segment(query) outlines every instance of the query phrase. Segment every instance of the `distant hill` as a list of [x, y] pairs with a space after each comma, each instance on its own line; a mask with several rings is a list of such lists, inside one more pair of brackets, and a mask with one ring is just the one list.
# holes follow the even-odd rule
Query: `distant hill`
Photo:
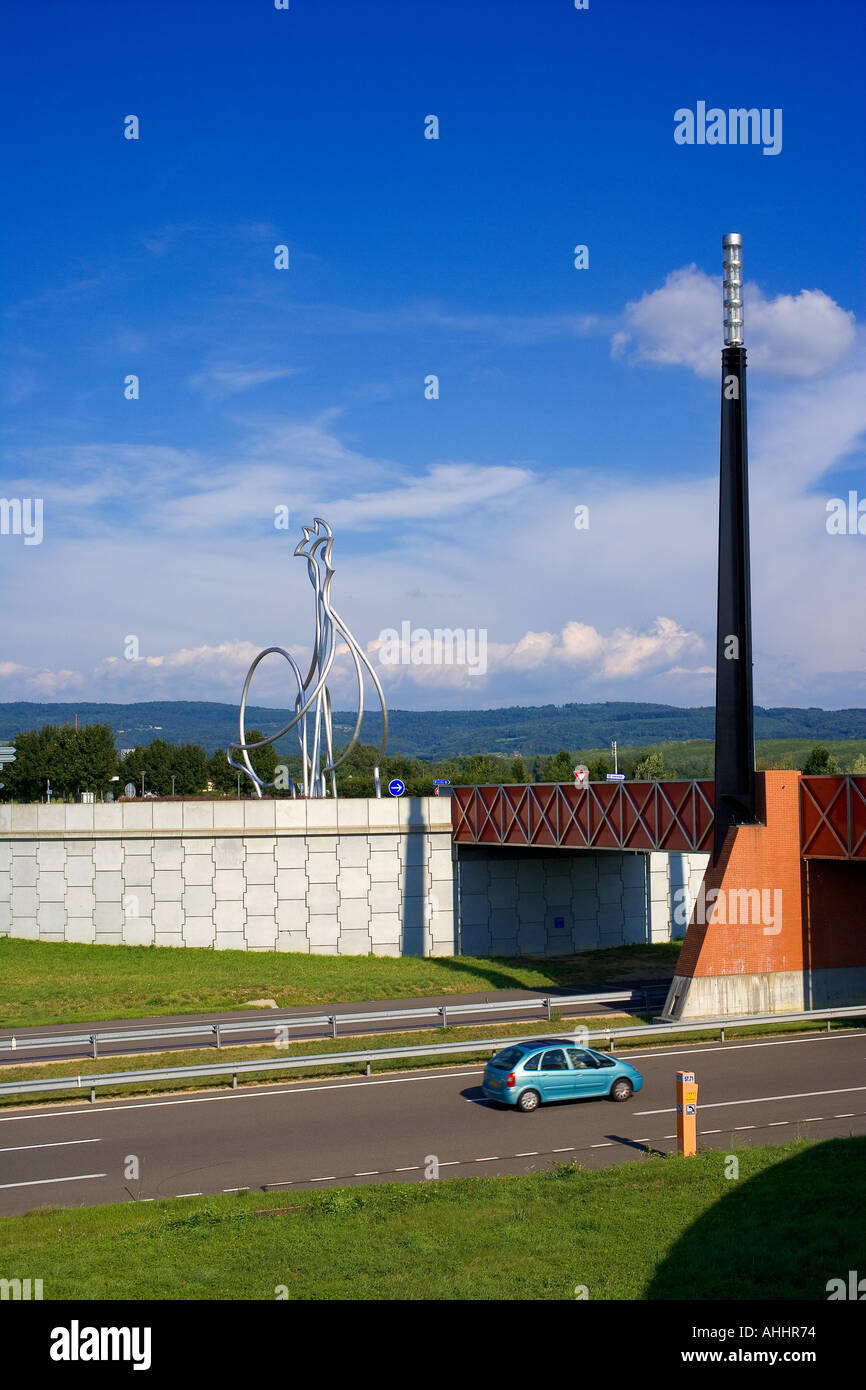
[[[537, 755], [567, 750], [604, 748], [614, 737], [622, 745], [638, 746], [714, 738], [714, 711], [712, 706], [689, 708], [637, 702], [512, 707], [487, 710], [389, 711], [389, 751], [428, 760], [478, 753]], [[237, 737], [237, 706], [212, 702], [157, 701], [126, 704], [94, 703], [0, 703], [0, 743], [13, 739], [17, 732], [72, 721], [77, 712], [80, 724], [100, 722], [111, 726], [119, 749], [162, 738], [171, 743], [195, 742], [209, 754]], [[866, 738], [866, 709], [835, 710], [755, 707], [756, 739], [806, 739], [823, 742]], [[272, 734], [290, 720], [291, 711], [253, 706], [248, 711], [248, 727]], [[354, 726], [354, 714], [334, 711], [335, 741], [346, 742]], [[377, 742], [382, 720], [371, 714], [365, 717], [362, 735], [365, 742]]]

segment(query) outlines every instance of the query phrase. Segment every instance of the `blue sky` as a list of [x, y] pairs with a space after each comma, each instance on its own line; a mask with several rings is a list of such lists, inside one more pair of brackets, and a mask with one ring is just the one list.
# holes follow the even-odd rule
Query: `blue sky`
[[[744, 234], [750, 384], [755, 691], [759, 703], [840, 706], [866, 703], [866, 534], [827, 535], [826, 502], [853, 489], [865, 500], [863, 13], [854, 3], [702, 6], [593, 0], [584, 12], [567, 0], [412, 3], [294, 0], [285, 12], [264, 1], [47, 5], [18, 8], [6, 27], [1, 496], [45, 499], [42, 544], [0, 534], [0, 699], [237, 698], [247, 664], [262, 645], [308, 646], [311, 615], [303, 563], [290, 555], [301, 524], [322, 514], [336, 530], [334, 601], [371, 653], [388, 627], [485, 629], [488, 669], [401, 667], [382, 672], [391, 704], [424, 707], [626, 699], [712, 704], [722, 233]], [[706, 105], [782, 109], [782, 149], [675, 144], [674, 112]], [[253, 697], [263, 704], [287, 701], [281, 670], [263, 667]], [[140, 376], [140, 400], [123, 399], [127, 374]], [[274, 269], [275, 245], [290, 247], [290, 269]], [[574, 245], [589, 246], [589, 269], [573, 268]], [[140, 139], [123, 139], [126, 115], [139, 116]], [[292, 514], [288, 534], [272, 524], [278, 505]], [[423, 138], [427, 115], [439, 116], [439, 140]], [[576, 505], [589, 506], [589, 529], [574, 529]], [[439, 400], [423, 396], [428, 374], [439, 376]], [[128, 636], [139, 638], [139, 660], [123, 659]]]

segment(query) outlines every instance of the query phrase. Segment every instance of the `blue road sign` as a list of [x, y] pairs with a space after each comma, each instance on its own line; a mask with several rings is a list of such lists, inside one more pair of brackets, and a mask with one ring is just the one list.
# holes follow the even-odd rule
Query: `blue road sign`
[[400, 779], [394, 779], [388, 783], [388, 790], [391, 795], [399, 797], [405, 792], [405, 785]]
[[621, 782], [626, 780], [625, 774], [615, 773], [606, 773], [606, 781], [611, 782]]
[[444, 778], [434, 779], [434, 786], [446, 786], [451, 785], [450, 779]]

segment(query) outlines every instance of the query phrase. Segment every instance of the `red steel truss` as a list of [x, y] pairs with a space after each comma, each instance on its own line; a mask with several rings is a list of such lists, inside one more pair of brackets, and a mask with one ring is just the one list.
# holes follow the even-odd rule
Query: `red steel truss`
[[452, 834], [456, 843], [647, 851], [711, 851], [712, 843], [714, 781], [694, 781], [591, 783], [582, 787], [571, 784], [456, 786], [452, 789]]
[[801, 853], [803, 857], [816, 858], [866, 860], [866, 775], [839, 775], [809, 776], [800, 778]]

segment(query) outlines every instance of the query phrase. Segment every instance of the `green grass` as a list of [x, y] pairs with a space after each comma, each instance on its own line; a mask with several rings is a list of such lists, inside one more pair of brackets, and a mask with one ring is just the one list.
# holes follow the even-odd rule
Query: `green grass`
[[671, 976], [680, 950], [679, 943], [623, 947], [552, 958], [431, 958], [317, 955], [54, 943], [0, 938], [0, 1027], [12, 1027], [237, 1010], [254, 998], [273, 998], [280, 1007], [495, 991], [518, 988], [574, 987], [576, 993], [606, 981], [665, 980]]
[[43, 1278], [45, 1299], [270, 1300], [283, 1285], [291, 1300], [573, 1300], [580, 1285], [591, 1299], [827, 1299], [826, 1282], [861, 1267], [866, 1238], [866, 1139], [738, 1149], [739, 1178], [726, 1179], [726, 1155], [709, 1149], [690, 1159], [653, 1157], [593, 1171], [560, 1164], [550, 1173], [519, 1177], [430, 1181], [286, 1193], [248, 1194], [76, 1209], [45, 1208], [0, 1222], [5, 1276]]

